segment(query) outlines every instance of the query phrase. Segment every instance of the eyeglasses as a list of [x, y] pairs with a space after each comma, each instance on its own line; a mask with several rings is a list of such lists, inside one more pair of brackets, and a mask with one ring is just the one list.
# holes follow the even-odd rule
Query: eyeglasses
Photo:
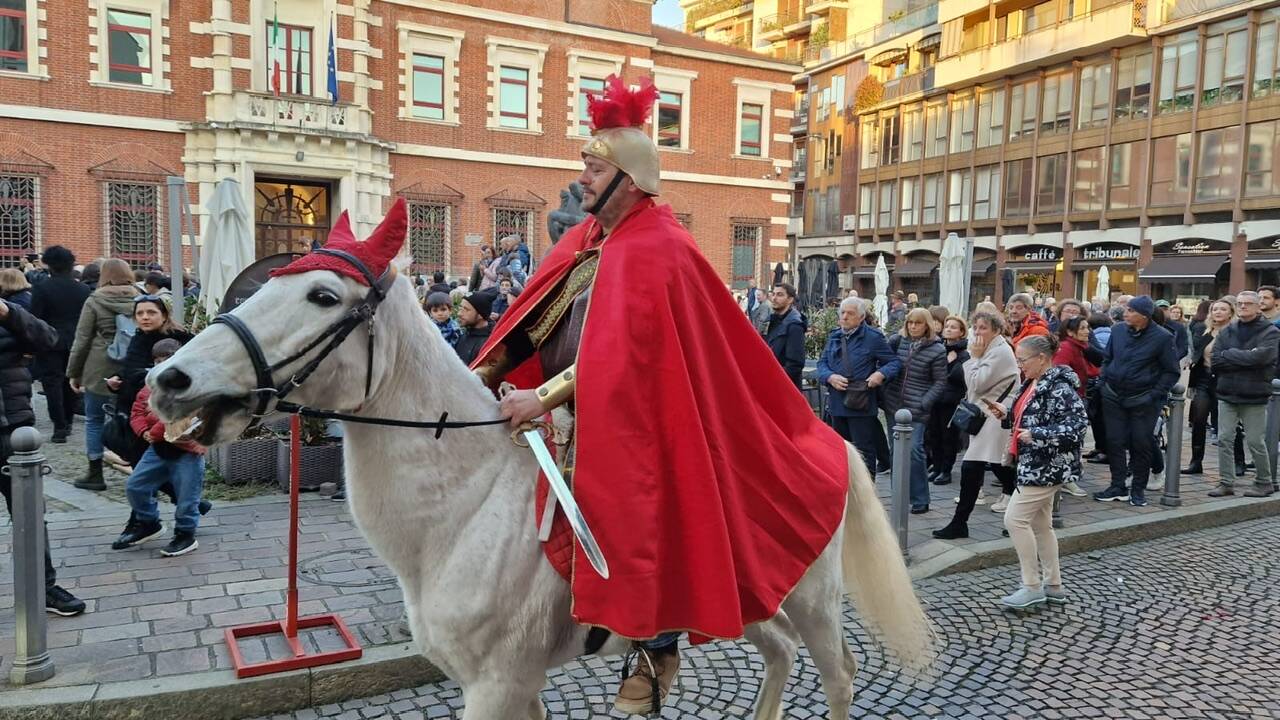
[[1038, 359], [1038, 356], [1033, 356], [1025, 358], [1015, 356], [1016, 362], [1019, 367], [1023, 365], [1034, 360]]
[[141, 302], [164, 302], [164, 296], [156, 294], [143, 294], [134, 297], [133, 301], [135, 304]]

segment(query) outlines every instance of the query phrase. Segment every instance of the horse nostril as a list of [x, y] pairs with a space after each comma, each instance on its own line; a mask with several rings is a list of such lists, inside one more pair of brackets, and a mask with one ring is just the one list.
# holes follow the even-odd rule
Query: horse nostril
[[156, 380], [159, 385], [167, 389], [178, 391], [187, 389], [191, 384], [191, 378], [187, 374], [176, 368], [171, 367], [160, 373]]

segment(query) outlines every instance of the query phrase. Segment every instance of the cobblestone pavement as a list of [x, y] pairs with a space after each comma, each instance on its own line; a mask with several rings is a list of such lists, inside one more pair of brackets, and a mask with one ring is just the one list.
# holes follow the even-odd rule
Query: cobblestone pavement
[[[1271, 518], [1065, 558], [1063, 573], [1072, 604], [1019, 615], [998, 610], [995, 600], [1016, 585], [1016, 568], [1000, 568], [928, 580], [917, 587], [942, 640], [936, 678], [912, 683], [899, 676], [870, 642], [850, 610], [845, 623], [860, 664], [852, 717], [1001, 719], [1114, 718], [1148, 719], [1209, 718], [1221, 720], [1280, 718], [1280, 557], [1273, 551], [1280, 543], [1280, 519]], [[678, 685], [661, 717], [712, 720], [748, 717], [763, 666], [746, 643], [718, 643], [686, 651]], [[459, 689], [448, 682], [259, 720], [392, 717], [403, 720], [458, 717]], [[625, 717], [607, 709], [616, 685], [617, 660], [590, 659], [572, 663], [552, 674], [543, 696], [553, 718]], [[785, 717], [795, 720], [825, 718], [825, 704], [815, 668], [804, 655], [788, 686]]]
[[[89, 612], [80, 618], [50, 618], [49, 639], [58, 674], [44, 686], [119, 681], [227, 669], [231, 666], [222, 631], [225, 627], [283, 617], [288, 506], [284, 495], [275, 494], [237, 502], [220, 502], [199, 526], [199, 550], [179, 558], [160, 558], [158, 551], [167, 537], [127, 551], [112, 551], [109, 546], [128, 517], [128, 506], [117, 500], [125, 476], [111, 472], [107, 480], [113, 491], [96, 493], [75, 489], [69, 482], [84, 471], [83, 422], [78, 418], [69, 443], [43, 446], [54, 472], [46, 482], [51, 548], [61, 584], [87, 601]], [[364, 648], [400, 642], [401, 595], [390, 573], [368, 548], [344, 505], [307, 493], [301, 503], [300, 578], [301, 613], [340, 613]], [[910, 540], [914, 560], [922, 560], [951, 546], [929, 537], [929, 531], [949, 521], [958, 482], [933, 488], [933, 509], [924, 516], [911, 516]], [[7, 518], [0, 516], [0, 677], [7, 678], [14, 645], [12, 569]], [[1157, 504], [1139, 509], [1124, 504], [1069, 498], [1062, 504], [1068, 528], [1127, 516], [1170, 512]], [[972, 539], [957, 544], [999, 539], [1002, 517], [980, 506], [970, 520]], [[1205, 458], [1210, 474], [1183, 486], [1183, 500], [1189, 505], [1215, 501], [1205, 497], [1215, 458]], [[285, 646], [254, 640], [243, 647], [250, 660], [280, 656]], [[1089, 465], [1088, 488], [1099, 489], [1106, 483], [1097, 473], [1101, 466]], [[49, 436], [41, 397], [36, 395], [39, 428]], [[173, 509], [162, 502], [161, 514], [168, 524]], [[997, 489], [986, 487], [987, 498], [994, 499]], [[887, 495], [887, 481], [881, 479], [882, 494]], [[13, 687], [0, 683], [0, 692]]]

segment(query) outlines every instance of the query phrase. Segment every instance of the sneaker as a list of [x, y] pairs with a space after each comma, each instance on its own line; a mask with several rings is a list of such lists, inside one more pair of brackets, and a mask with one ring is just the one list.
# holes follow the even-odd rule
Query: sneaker
[[990, 511], [997, 513], [1002, 513], [1006, 511], [1012, 496], [1002, 494], [999, 500], [990, 506]]
[[1273, 487], [1270, 484], [1266, 485], [1255, 485], [1242, 493], [1244, 497], [1255, 498], [1269, 497], [1273, 492]]
[[46, 591], [46, 612], [66, 617], [72, 617], [82, 614], [86, 608], [85, 602], [77, 598], [65, 589], [55, 585]]
[[1031, 589], [1023, 586], [1013, 593], [1001, 599], [1001, 603], [1006, 607], [1019, 609], [1028, 608], [1033, 606], [1042, 604], [1046, 602], [1046, 593], [1041, 589]]
[[1109, 464], [1109, 460], [1107, 458], [1105, 454], [1099, 454], [1089, 459], [1088, 458], [1086, 462], [1093, 464]]
[[145, 542], [163, 533], [165, 529], [163, 523], [157, 521], [151, 524], [144, 524], [131, 515], [121, 535], [111, 544], [112, 550], [122, 550]]
[[1128, 501], [1130, 496], [1127, 490], [1123, 488], [1118, 488], [1110, 487], [1105, 490], [1094, 494], [1093, 497], [1096, 501]]
[[1147, 485], [1147, 489], [1152, 490], [1158, 490], [1163, 491], [1166, 483], [1166, 476], [1164, 471], [1156, 473], [1153, 473]]
[[911, 506], [910, 513], [915, 515], [924, 514], [929, 511], [929, 505], [924, 505]]
[[1061, 585], [1044, 585], [1043, 589], [1046, 600], [1052, 604], [1066, 605], [1069, 601], [1068, 597]]
[[198, 511], [201, 516], [207, 515], [212, 509], [213, 505], [210, 501], [202, 499], [198, 504]]
[[1183, 469], [1180, 472], [1185, 475], [1199, 475], [1203, 474], [1203, 466], [1199, 463], [1194, 463]]
[[1064, 484], [1062, 489], [1068, 494], [1077, 497], [1085, 497], [1089, 494], [1080, 487], [1076, 481], [1071, 481]]
[[161, 555], [165, 557], [177, 557], [188, 553], [198, 548], [198, 543], [195, 539], [193, 532], [183, 531], [175, 531], [174, 535], [170, 543], [166, 547], [161, 550]]
[[52, 443], [60, 444], [64, 444], [68, 442], [69, 434], [65, 432], [61, 433], [54, 433], [50, 439]]
[[345, 490], [338, 490], [331, 495], [330, 499], [334, 501], [342, 502], [346, 500], [346, 495]]
[[1224, 484], [1220, 484], [1216, 487], [1207, 493], [1209, 497], [1222, 497], [1233, 496], [1234, 494], [1233, 488], [1229, 485]]
[[[661, 712], [661, 706], [666, 700], [679, 669], [680, 657], [678, 652], [663, 652], [638, 649], [635, 658], [635, 668], [624, 678], [614, 702], [614, 708], [623, 713], [638, 715], [648, 715]], [[652, 706], [656, 698], [659, 707]]]
[[[987, 505], [987, 500], [983, 495], [979, 495], [975, 501], [975, 505]], [[959, 502], [959, 495], [953, 497], [953, 503], [958, 504]]]
[[1149, 504], [1144, 495], [1131, 494], [1128, 501], [1131, 506], [1138, 507], [1144, 507]]

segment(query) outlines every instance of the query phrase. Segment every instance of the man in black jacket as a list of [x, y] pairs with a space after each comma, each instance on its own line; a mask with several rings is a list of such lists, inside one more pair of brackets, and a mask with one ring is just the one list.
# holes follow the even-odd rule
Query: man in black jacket
[[800, 388], [805, 361], [804, 337], [807, 325], [794, 305], [796, 298], [796, 291], [793, 286], [784, 283], [775, 286], [770, 297], [774, 312], [770, 318], [765, 335], [766, 341], [774, 355], [797, 388]]
[[462, 299], [458, 314], [458, 321], [465, 331], [454, 346], [455, 351], [464, 363], [470, 365], [491, 335], [492, 325], [488, 320], [496, 294], [492, 288], [488, 290], [470, 293]]
[[54, 245], [45, 250], [42, 259], [51, 274], [47, 280], [33, 287], [31, 311], [38, 318], [52, 326], [58, 337], [56, 346], [39, 355], [40, 378], [48, 401], [48, 410], [54, 429], [52, 442], [65, 443], [70, 431], [78, 398], [70, 389], [65, 376], [70, 350], [83, 305], [92, 291], [71, 276], [76, 257], [66, 247]]
[[1262, 313], [1258, 294], [1252, 291], [1243, 291], [1237, 295], [1237, 315], [1235, 320], [1220, 331], [1214, 343], [1211, 357], [1219, 403], [1219, 460], [1220, 484], [1208, 494], [1213, 497], [1232, 496], [1236, 473], [1235, 440], [1241, 423], [1247, 429], [1246, 442], [1255, 464], [1255, 486], [1243, 493], [1248, 497], [1265, 497], [1273, 494], [1272, 475], [1265, 439], [1266, 406], [1271, 394], [1271, 381], [1275, 376], [1275, 371], [1280, 332]]
[[[11, 452], [10, 436], [16, 428], [34, 425], [35, 417], [31, 404], [32, 380], [27, 365], [27, 356], [52, 349], [58, 345], [58, 333], [49, 325], [35, 317], [18, 305], [0, 299], [0, 404], [0, 466], [7, 465]], [[45, 578], [47, 611], [58, 615], [73, 616], [82, 613], [86, 607], [84, 603], [56, 584], [56, 574], [51, 558], [46, 528], [45, 549]], [[11, 478], [6, 474], [0, 474], [0, 490], [8, 512], [12, 515], [12, 491]]]
[[[1144, 295], [1130, 299], [1123, 312], [1124, 323], [1113, 327], [1110, 339], [1104, 353], [1104, 363], [1101, 376], [1103, 411], [1106, 415], [1107, 455], [1111, 472], [1110, 488], [1093, 495], [1099, 501], [1127, 501], [1137, 507], [1146, 506], [1145, 492], [1152, 464], [1156, 419], [1181, 373], [1171, 333], [1151, 320], [1156, 308], [1150, 297]], [[1128, 490], [1125, 484], [1132, 468], [1132, 481]]]

